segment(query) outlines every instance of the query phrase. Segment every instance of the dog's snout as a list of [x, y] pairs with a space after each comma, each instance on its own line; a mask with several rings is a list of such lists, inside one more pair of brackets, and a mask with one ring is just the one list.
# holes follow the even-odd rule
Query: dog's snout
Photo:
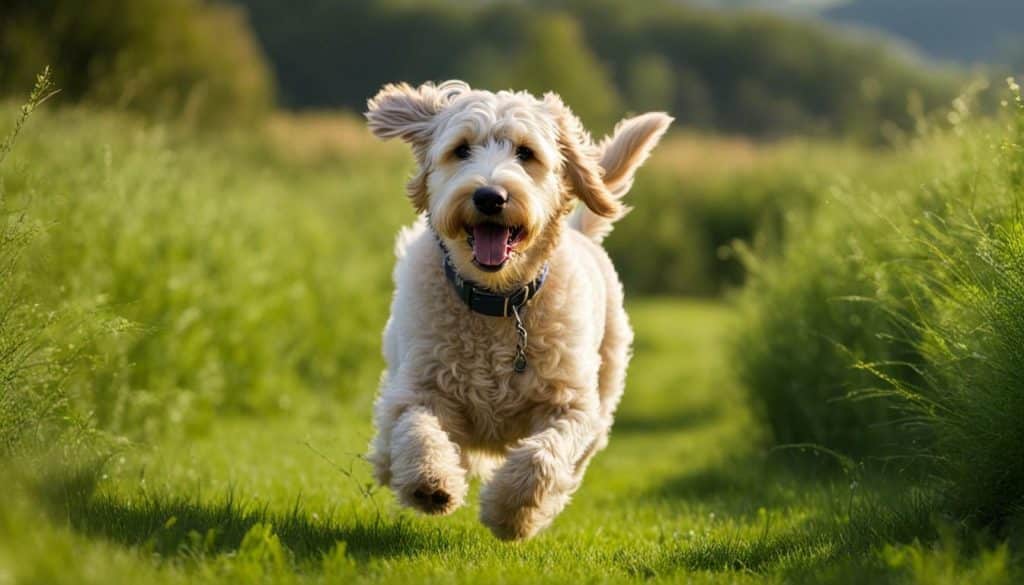
[[492, 186], [485, 186], [476, 189], [473, 194], [473, 202], [476, 208], [484, 215], [495, 215], [501, 212], [507, 203], [508, 196], [507, 192], [504, 188]]

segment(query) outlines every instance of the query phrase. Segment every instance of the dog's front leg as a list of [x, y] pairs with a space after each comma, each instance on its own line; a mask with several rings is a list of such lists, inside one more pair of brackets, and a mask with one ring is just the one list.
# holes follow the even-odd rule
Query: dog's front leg
[[391, 488], [403, 504], [429, 514], [448, 514], [463, 504], [468, 489], [465, 470], [462, 466], [459, 448], [452, 442], [435, 414], [427, 407], [420, 405], [408, 405], [395, 419], [388, 444], [390, 471], [388, 479]]
[[599, 437], [595, 416], [582, 410], [571, 410], [561, 416], [553, 419], [541, 430], [518, 443], [481, 494], [481, 519], [497, 537], [504, 539], [518, 539], [529, 538], [548, 525], [565, 506], [581, 482], [581, 474], [576, 473], [578, 465], [589, 454]]

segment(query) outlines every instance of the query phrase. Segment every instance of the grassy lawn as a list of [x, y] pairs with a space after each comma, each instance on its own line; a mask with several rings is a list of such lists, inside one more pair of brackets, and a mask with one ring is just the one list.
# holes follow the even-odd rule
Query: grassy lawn
[[[343, 118], [308, 121], [284, 117], [263, 131], [198, 137], [110, 113], [70, 108], [34, 118], [0, 169], [0, 493], [0, 583], [362, 582], [669, 582], [1014, 583], [1021, 570], [1019, 540], [963, 521], [939, 500], [948, 483], [902, 471], [906, 461], [861, 458], [864, 467], [817, 448], [769, 448], [780, 443], [831, 444], [800, 432], [842, 433], [860, 447], [877, 427], [871, 418], [835, 423], [825, 415], [854, 402], [837, 403], [828, 395], [855, 371], [823, 349], [821, 332], [873, 345], [888, 329], [832, 302], [889, 267], [887, 226], [862, 234], [880, 253], [860, 270], [862, 256], [819, 245], [854, 242], [828, 230], [845, 223], [823, 221], [790, 251], [795, 265], [765, 265], [768, 284], [733, 303], [633, 296], [629, 307], [637, 332], [635, 356], [609, 448], [596, 458], [573, 502], [548, 531], [527, 543], [501, 544], [478, 521], [476, 499], [448, 518], [426, 518], [399, 508], [390, 492], [373, 487], [363, 455], [370, 437], [370, 407], [382, 363], [378, 340], [387, 314], [394, 233], [413, 216], [399, 190], [410, 163], [405, 149], [368, 141], [362, 124]], [[799, 160], [800, 149], [777, 151], [739, 180], [719, 184], [716, 172], [688, 193], [705, 193], [704, 204], [675, 189], [690, 179], [668, 175], [637, 186], [636, 211], [610, 239], [628, 291], [652, 290], [637, 261], [687, 281], [650, 243], [701, 266], [721, 242], [745, 231], [713, 227], [757, 224], [757, 208], [807, 178], [786, 160]], [[959, 456], [965, 476], [979, 475], [979, 494], [1004, 507], [1021, 493], [1012, 480], [998, 494], [983, 480], [1014, 470], [1017, 376], [994, 386], [1007, 401], [966, 399], [994, 417], [964, 420], [966, 443], [992, 458]], [[923, 147], [906, 155], [913, 182], [927, 181], [948, 156]], [[810, 166], [839, 182], [849, 169], [832, 150]], [[687, 217], [710, 230], [704, 246], [690, 246]], [[995, 373], [1012, 372], [1018, 343], [1009, 345]], [[888, 182], [895, 165], [872, 165], [871, 181]], [[655, 159], [647, 170], [652, 179], [675, 168]], [[1012, 279], [993, 289], [992, 299], [1011, 298]], [[974, 388], [971, 369], [950, 376]], [[669, 196], [678, 198], [677, 216], [663, 211]], [[801, 427], [790, 414], [813, 414]], [[776, 397], [766, 424], [765, 398]], [[974, 474], [976, 460], [991, 475]]]
[[[733, 314], [721, 304], [670, 300], [642, 300], [629, 307], [639, 334], [629, 383], [609, 448], [595, 460], [576, 499], [547, 532], [523, 544], [497, 542], [478, 521], [476, 501], [447, 518], [424, 518], [398, 508], [389, 492], [369, 486], [368, 465], [358, 458], [369, 439], [370, 390], [344, 408], [332, 402], [302, 404], [289, 416], [226, 419], [201, 436], [180, 435], [155, 444], [126, 447], [102, 465], [61, 472], [29, 485], [18, 481], [0, 508], [0, 583], [14, 582], [253, 581], [276, 582], [596, 582], [603, 581], [774, 582], [905, 578], [937, 566], [960, 576], [973, 568], [957, 566], [957, 552], [896, 545], [908, 529], [916, 536], [929, 521], [924, 505], [902, 505], [898, 514], [878, 502], [892, 501], [898, 486], [862, 486], [841, 475], [820, 479], [777, 464], [757, 448], [757, 431], [724, 362], [723, 341]], [[983, 558], [985, 563], [1001, 563], [998, 549]]]

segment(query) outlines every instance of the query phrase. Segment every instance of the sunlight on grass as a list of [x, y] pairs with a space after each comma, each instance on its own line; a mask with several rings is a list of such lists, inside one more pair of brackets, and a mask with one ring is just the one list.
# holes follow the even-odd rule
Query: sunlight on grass
[[[703, 166], [700, 141], [722, 152], [721, 164], [696, 178], [696, 168], [656, 161], [630, 196], [638, 210], [622, 222], [609, 244], [623, 274], [637, 336], [633, 363], [609, 448], [594, 460], [581, 490], [550, 530], [530, 542], [499, 543], [478, 523], [477, 485], [467, 507], [446, 518], [424, 518], [396, 506], [391, 492], [373, 486], [363, 455], [371, 434], [370, 406], [382, 364], [378, 342], [389, 300], [393, 233], [413, 216], [400, 186], [411, 162], [399, 149], [369, 144], [359, 121], [330, 114], [279, 116], [257, 130], [202, 137], [118, 114], [71, 108], [33, 118], [0, 170], [0, 198], [12, 284], [0, 296], [21, 311], [0, 327], [5, 342], [32, 342], [33, 377], [11, 378], [0, 415], [0, 430], [12, 436], [32, 435], [42, 456], [13, 439], [3, 464], [11, 479], [0, 505], [0, 582], [78, 583], [143, 582], [594, 582], [924, 582], [970, 578], [997, 583], [1020, 575], [1017, 549], [985, 535], [948, 527], [932, 483], [914, 482], [898, 463], [882, 475], [857, 464], [840, 466], [824, 449], [777, 450], [740, 380], [793, 387], [789, 370], [771, 370], [752, 381], [743, 359], [769, 358], [830, 383], [846, 370], [811, 353], [791, 325], [798, 320], [779, 318], [770, 341], [791, 343], [792, 354], [767, 354], [767, 341], [727, 351], [726, 339], [752, 325], [750, 314], [724, 302], [641, 297], [642, 290], [714, 292], [742, 275], [716, 263], [732, 238], [769, 238], [787, 252], [785, 226], [792, 210], [834, 205], [826, 180], [849, 188], [851, 176], [870, 168], [863, 190], [928, 178], [956, 149], [871, 153], [801, 142], [761, 148], [739, 141], [683, 137], [667, 145], [676, 155]], [[763, 299], [766, 315], [813, 317], [821, 298], [779, 290]], [[821, 426], [857, 439], [868, 431], [817, 417], [794, 432]], [[813, 242], [812, 259], [834, 267], [834, 251]], [[851, 238], [823, 223], [824, 240], [849, 243]], [[796, 288], [808, 284], [805, 271], [786, 272]], [[790, 416], [798, 400], [778, 404]]]
[[[615, 581], [675, 579], [684, 574], [697, 582], [747, 582], [810, 578], [840, 560], [860, 572], [885, 570], [877, 542], [920, 530], [929, 520], [923, 501], [904, 517], [890, 511], [874, 493], [895, 499], [899, 487], [877, 486], [878, 492], [850, 486], [847, 480], [776, 466], [758, 449], [749, 416], [718, 348], [733, 316], [719, 304], [653, 300], [632, 303], [629, 307], [638, 331], [637, 356], [610, 447], [596, 459], [578, 496], [550, 530], [535, 540], [513, 546], [494, 540], [476, 520], [476, 502], [446, 518], [424, 518], [398, 508], [389, 492], [370, 487], [369, 468], [360, 458], [370, 435], [369, 410], [318, 403], [300, 416], [224, 420], [206, 435], [123, 449], [103, 465], [49, 475], [24, 495], [21, 506], [5, 511], [2, 534], [20, 560], [14, 567], [20, 572], [47, 574], [51, 541], [80, 549], [109, 575], [142, 575], [155, 580], [248, 578], [260, 574], [275, 582], [349, 578], [359, 581], [503, 581], [562, 582], [592, 579], [596, 574]], [[30, 521], [42, 528], [34, 540], [9, 539]], [[75, 564], [84, 579], [96, 566]], [[35, 506], [42, 505], [48, 519], [41, 520]]]

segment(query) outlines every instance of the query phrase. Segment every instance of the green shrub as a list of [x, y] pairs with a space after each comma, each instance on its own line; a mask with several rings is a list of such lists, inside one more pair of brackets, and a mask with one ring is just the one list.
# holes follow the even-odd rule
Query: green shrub
[[784, 219], [818, 206], [830, 184], [857, 178], [871, 184], [883, 184], [903, 171], [907, 155], [898, 149], [872, 151], [835, 143], [807, 140], [758, 145], [726, 139], [680, 137], [669, 138], [640, 173], [627, 199], [633, 211], [617, 225], [606, 245], [630, 293], [660, 294], [719, 295], [743, 283], [746, 270], [731, 247], [736, 241], [757, 246], [763, 254], [773, 254], [783, 242], [792, 223]]
[[817, 198], [818, 171], [824, 173], [825, 169], [770, 168], [768, 164], [732, 174], [683, 175], [657, 166], [642, 170], [628, 198], [633, 211], [617, 225], [606, 246], [630, 292], [652, 294], [720, 295], [729, 287], [741, 284], [744, 276], [743, 268], [727, 250], [734, 240], [751, 242], [756, 238], [777, 239], [783, 212], [812, 206]]
[[975, 199], [951, 222], [928, 221], [927, 241], [930, 246], [929, 262], [934, 280], [927, 285], [935, 297], [935, 311], [921, 318], [921, 350], [927, 362], [928, 385], [920, 392], [897, 381], [898, 395], [911, 399], [919, 416], [934, 427], [937, 473], [956, 513], [986, 524], [1003, 525], [1024, 514], [1024, 377], [1024, 246], [1024, 106], [1019, 87], [1012, 83], [1014, 112], [1006, 138], [1000, 141], [994, 154], [989, 148], [973, 154], [973, 166], [980, 171], [961, 184]]
[[918, 406], [919, 416], [933, 425], [936, 442], [934, 449], [940, 479], [957, 512], [985, 524], [1004, 524], [1011, 515], [1024, 513], [1024, 448], [1024, 386], [1020, 374], [1024, 369], [1024, 215], [1015, 209], [992, 225], [954, 232], [952, 238], [967, 240], [949, 256], [936, 261], [950, 271], [943, 275], [944, 290], [935, 314], [924, 321], [922, 349], [929, 365], [929, 384], [925, 392], [916, 392], [901, 382], [897, 387]]
[[380, 370], [379, 336], [387, 310], [394, 233], [413, 216], [400, 190], [406, 159], [388, 154], [372, 159], [334, 160], [331, 164], [287, 162], [254, 132], [237, 137], [199, 139], [175, 132], [172, 128], [88, 110], [68, 110], [38, 117], [0, 173], [10, 207], [24, 210], [37, 231], [25, 256], [33, 260], [22, 268], [25, 293], [43, 306], [73, 317], [66, 326], [83, 360], [67, 381], [68, 391], [101, 427], [134, 436], [204, 424], [212, 413], [287, 411], [298, 392], [368, 401]]
[[[857, 456], [914, 456], [908, 460], [929, 470], [942, 484], [950, 510], [986, 524], [1004, 524], [1023, 508], [1020, 486], [1024, 484], [1024, 379], [1019, 376], [1024, 361], [1024, 217], [1022, 213], [1024, 145], [1024, 109], [1018, 100], [1007, 129], [964, 121], [969, 111], [961, 100], [950, 114], [953, 130], [920, 139], [913, 148], [929, 157], [905, 168], [904, 175], [877, 192], [857, 185], [838, 189], [829, 202], [790, 224], [780, 258], [751, 261], [753, 277], [741, 300], [744, 322], [734, 341], [733, 356], [754, 405], [778, 443], [811, 443]], [[993, 144], [990, 136], [1005, 136]]]
[[74, 0], [7, 0], [0, 16], [0, 91], [15, 92], [31, 84], [32, 77], [47, 64], [53, 67], [56, 84], [63, 90], [62, 99], [81, 100], [128, 108], [182, 121], [202, 124], [250, 121], [264, 114], [272, 103], [272, 82], [260, 49], [256, 44], [239, 9], [202, 0], [100, 0], [81, 2]]

